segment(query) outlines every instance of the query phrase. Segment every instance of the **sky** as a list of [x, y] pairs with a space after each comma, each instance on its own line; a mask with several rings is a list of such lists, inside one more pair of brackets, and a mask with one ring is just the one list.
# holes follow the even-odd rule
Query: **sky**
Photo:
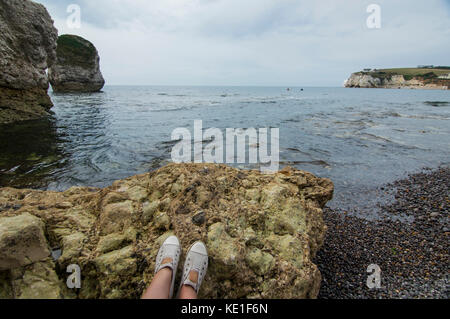
[[[35, 0], [46, 6], [60, 34], [76, 34], [92, 42], [98, 49], [101, 60], [101, 69], [108, 85], [160, 85], [263, 86], [341, 86], [351, 73], [366, 68], [409, 67], [425, 64], [450, 65], [450, 0], [281, 0]], [[368, 28], [367, 20], [373, 13], [366, 10], [372, 3], [380, 6], [380, 28]], [[80, 7], [81, 27], [75, 28], [69, 23], [72, 13], [66, 11], [71, 3]]]

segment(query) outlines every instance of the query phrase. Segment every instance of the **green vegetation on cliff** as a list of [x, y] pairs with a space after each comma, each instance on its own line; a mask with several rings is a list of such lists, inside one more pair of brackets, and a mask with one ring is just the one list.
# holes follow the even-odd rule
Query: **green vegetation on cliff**
[[423, 81], [427, 83], [432, 83], [447, 84], [448, 79], [439, 78], [440, 76], [444, 76], [450, 73], [450, 67], [444, 66], [437, 66], [439, 67], [398, 68], [375, 69], [371, 70], [366, 69], [363, 71], [358, 72], [355, 74], [362, 75], [369, 75], [374, 78], [377, 78], [381, 80], [391, 80], [393, 76], [398, 75], [402, 75], [405, 80], [408, 81], [415, 79]]
[[382, 69], [377, 71], [384, 72], [388, 74], [395, 74], [402, 75], [406, 80], [410, 80], [414, 78], [418, 78], [426, 80], [432, 79], [450, 73], [450, 69], [440, 68], [393, 68], [389, 69]]
[[64, 58], [69, 64], [78, 66], [86, 68], [94, 67], [95, 65], [93, 62], [97, 53], [96, 49], [92, 43], [78, 36], [74, 35], [60, 35], [57, 41], [57, 54], [58, 58]]
[[450, 69], [447, 67], [436, 67], [434, 68], [396, 68], [378, 69], [368, 72], [364, 71], [359, 73], [364, 74], [369, 74], [374, 77], [382, 79], [390, 79], [394, 75], [402, 75], [406, 80], [410, 80], [414, 78], [419, 78], [424, 80], [436, 78], [440, 76], [445, 75], [450, 73]]
[[446, 74], [450, 73], [450, 69], [440, 68], [391, 68], [389, 69], [378, 69], [377, 71], [381, 72], [385, 72], [387, 73], [411, 76], [415, 77], [416, 76], [421, 76], [425, 75], [429, 73], [433, 73], [437, 76], [445, 75]]

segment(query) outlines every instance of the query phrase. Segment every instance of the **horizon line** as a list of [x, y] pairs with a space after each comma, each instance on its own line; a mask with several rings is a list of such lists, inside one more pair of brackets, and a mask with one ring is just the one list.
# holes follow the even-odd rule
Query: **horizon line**
[[256, 85], [248, 84], [242, 85], [222, 84], [218, 85], [198, 84], [105, 84], [105, 87], [112, 86], [146, 86], [151, 87], [149, 86], [158, 87], [250, 87], [283, 88], [326, 88], [324, 87], [331, 88], [339, 88], [345, 86], [329, 85], [272, 85]]

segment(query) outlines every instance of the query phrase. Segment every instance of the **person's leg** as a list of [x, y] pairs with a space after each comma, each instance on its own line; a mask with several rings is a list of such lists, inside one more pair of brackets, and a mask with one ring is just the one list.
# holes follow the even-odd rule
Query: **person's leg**
[[[179, 296], [180, 299], [197, 299], [197, 293], [194, 289], [194, 288], [188, 285], [182, 285]], [[198, 279], [198, 274], [197, 272], [192, 270], [190, 276], [195, 278], [189, 279], [192, 281], [196, 283], [197, 283]]]
[[181, 253], [181, 246], [176, 236], [171, 236], [165, 240], [158, 252], [155, 268], [155, 275], [150, 285], [142, 295], [142, 299], [172, 299], [175, 276], [178, 265], [179, 257]]
[[154, 277], [150, 285], [147, 289], [142, 296], [142, 299], [169, 299], [169, 296], [172, 278], [172, 270], [169, 268], [164, 268], [159, 271]]
[[208, 256], [206, 246], [201, 242], [195, 242], [187, 253], [182, 277], [181, 281], [181, 285], [179, 295], [179, 299], [197, 299], [198, 292], [205, 276], [207, 271], [208, 263]]
[[197, 294], [193, 288], [189, 286], [183, 285], [183, 287], [181, 289], [179, 297], [181, 299], [197, 299]]

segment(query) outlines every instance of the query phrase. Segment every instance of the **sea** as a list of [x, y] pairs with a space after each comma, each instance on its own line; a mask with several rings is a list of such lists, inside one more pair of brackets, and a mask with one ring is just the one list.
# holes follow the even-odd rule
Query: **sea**
[[[172, 140], [172, 132], [179, 127], [194, 131], [194, 120], [202, 120], [203, 129], [217, 128], [224, 132], [228, 128], [279, 128], [279, 167], [292, 166], [332, 180], [335, 185], [334, 198], [328, 206], [374, 218], [379, 204], [390, 200], [390, 195], [382, 191], [384, 185], [426, 168], [436, 168], [450, 164], [450, 91], [436, 90], [382, 89], [360, 89], [325, 87], [245, 87], [106, 86], [101, 93], [79, 94], [58, 94], [50, 92], [54, 106], [50, 117], [39, 120], [0, 126], [0, 186], [62, 191], [74, 186], [106, 187], [116, 180], [158, 169], [172, 161], [171, 152], [177, 141]], [[253, 164], [237, 163], [232, 165], [244, 169], [255, 169]]]

